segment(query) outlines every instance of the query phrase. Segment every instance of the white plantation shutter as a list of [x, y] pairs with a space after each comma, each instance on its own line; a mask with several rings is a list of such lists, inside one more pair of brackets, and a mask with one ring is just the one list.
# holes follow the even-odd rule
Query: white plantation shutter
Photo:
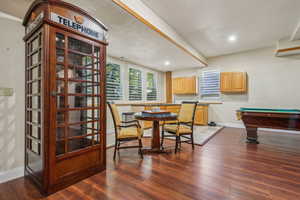
[[154, 73], [152, 73], [148, 72], [147, 75], [147, 100], [149, 101], [153, 101], [157, 100], [157, 91], [155, 78]]
[[122, 93], [121, 78], [120, 65], [116, 64], [108, 63], [106, 66], [106, 92], [107, 100], [121, 100], [122, 98]]
[[208, 71], [203, 71], [200, 77], [200, 92], [201, 96], [219, 96], [220, 94], [220, 71], [218, 70], [210, 70]]
[[129, 68], [129, 100], [132, 101], [138, 101], [142, 100], [142, 73], [141, 71], [137, 69]]

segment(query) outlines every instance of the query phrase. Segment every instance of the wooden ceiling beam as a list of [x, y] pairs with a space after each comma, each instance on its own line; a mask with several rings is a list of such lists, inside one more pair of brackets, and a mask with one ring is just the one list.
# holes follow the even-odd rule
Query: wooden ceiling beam
[[123, 9], [143, 23], [150, 28], [158, 33], [163, 37], [171, 42], [186, 53], [188, 54], [198, 61], [199, 61], [200, 67], [208, 66], [207, 65], [207, 59], [200, 53], [196, 50], [181, 37], [176, 31], [161, 18], [154, 13], [150, 8], [145, 5], [142, 1], [138, 0], [112, 0], [112, 1]]

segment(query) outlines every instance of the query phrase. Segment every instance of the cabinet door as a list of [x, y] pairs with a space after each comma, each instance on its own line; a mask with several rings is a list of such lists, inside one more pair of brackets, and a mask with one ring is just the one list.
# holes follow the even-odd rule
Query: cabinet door
[[178, 114], [181, 106], [177, 105], [179, 106], [175, 105], [174, 106], [172, 105], [170, 106], [166, 106], [166, 110], [172, 113], [174, 113]]
[[206, 106], [197, 106], [195, 115], [195, 119], [194, 121], [195, 125], [207, 125], [208, 123], [208, 107]]
[[167, 106], [159, 106], [160, 110], [161, 110], [165, 111]]
[[195, 94], [197, 93], [196, 88], [196, 77], [194, 76], [192, 77], [182, 77], [174, 78], [172, 81], [173, 94]]
[[184, 82], [183, 84], [184, 90], [184, 94], [194, 94], [198, 93], [196, 91], [196, 77], [194, 76], [195, 77], [190, 77], [184, 78]]
[[232, 87], [232, 72], [222, 72], [221, 75], [221, 82], [220, 84], [221, 88], [221, 92], [230, 92]]
[[179, 81], [179, 78], [173, 78], [172, 83], [172, 90], [173, 94], [177, 94], [179, 89], [179, 83], [178, 85]]
[[177, 87], [178, 89], [177, 93], [180, 94], [184, 94], [184, 88], [185, 90], [184, 83], [184, 79], [182, 78], [178, 78], [178, 82], [177, 85], [178, 83]]
[[232, 91], [235, 92], [242, 92], [246, 91], [246, 73], [242, 72], [233, 72], [232, 75]]
[[[172, 113], [174, 113], [178, 114], [180, 110], [180, 107], [182, 106], [177, 105], [179, 106], [175, 105], [174, 106], [172, 105], [170, 106], [166, 106], [166, 110]], [[166, 121], [166, 123], [175, 123], [178, 121], [174, 120], [172, 121]]]

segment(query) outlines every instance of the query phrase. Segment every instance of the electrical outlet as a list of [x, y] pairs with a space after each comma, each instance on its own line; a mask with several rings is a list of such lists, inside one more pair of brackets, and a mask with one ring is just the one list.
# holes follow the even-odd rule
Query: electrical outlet
[[13, 88], [0, 88], [0, 96], [13, 96], [14, 91]]

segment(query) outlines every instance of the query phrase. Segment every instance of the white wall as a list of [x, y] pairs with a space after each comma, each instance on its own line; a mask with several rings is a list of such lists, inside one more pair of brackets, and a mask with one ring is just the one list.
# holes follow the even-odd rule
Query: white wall
[[[160, 102], [165, 101], [165, 73], [142, 66], [137, 64], [133, 64], [129, 62], [124, 61], [108, 56], [107, 59], [108, 64], [110, 62], [115, 64], [119, 64], [121, 69], [121, 80], [123, 95], [123, 99], [119, 101], [115, 101], [113, 102], [120, 103], [135, 103], [133, 102], [128, 100], [128, 96], [129, 90], [128, 92], [129, 72], [128, 74], [129, 68], [133, 68], [138, 69], [142, 71], [142, 80], [143, 80], [142, 84], [143, 94], [143, 98], [142, 102], [148, 102], [146, 99], [146, 73], [149, 72], [154, 73], [156, 80], [158, 91], [157, 100], [153, 102]], [[139, 104], [142, 101], [138, 101]]]
[[[121, 68], [121, 80], [123, 95], [123, 99], [119, 101], [113, 101], [116, 103], [134, 103], [136, 102], [128, 101], [128, 71], [130, 67], [137, 68], [135, 69], [140, 69], [142, 72], [142, 76], [143, 80], [147, 80], [145, 76], [147, 72], [151, 72], [155, 74], [157, 79], [156, 79], [158, 90], [158, 98], [156, 102], [165, 102], [165, 73], [150, 69], [136, 64], [132, 64], [109, 56], [107, 59], [107, 62], [110, 62], [115, 64], [119, 64]], [[114, 144], [114, 127], [112, 117], [109, 108], [107, 108], [107, 145], [109, 146]], [[130, 112], [132, 111], [132, 107], [130, 106], [118, 106], [120, 114], [123, 112]], [[144, 81], [141, 83], [143, 84], [142, 89], [143, 87], [143, 98], [144, 100], [137, 103], [144, 102], [149, 102], [147, 101], [146, 100], [146, 82]]]
[[284, 57], [279, 58], [274, 56], [274, 48], [266, 48], [233, 55], [214, 58], [210, 60], [210, 65], [221, 69], [221, 71], [246, 71], [248, 75], [248, 93], [244, 95], [223, 95], [223, 105], [212, 106], [214, 111], [213, 116], [215, 121], [226, 123], [239, 123], [236, 119], [234, 111], [240, 107], [285, 108], [295, 108], [300, 109], [300, 86], [299, 82], [300, 68], [300, 56]]
[[[17, 21], [0, 16], [0, 27], [2, 27], [0, 34], [0, 87], [13, 88], [14, 92], [14, 95], [8, 97], [0, 96], [0, 182], [2, 182], [9, 178], [9, 176], [18, 176], [23, 174], [24, 154], [24, 98], [25, 100], [24, 94], [25, 58], [24, 43], [22, 39], [24, 35], [24, 29], [19, 21]], [[10, 173], [5, 173], [10, 170]]]
[[[221, 99], [224, 104], [215, 105], [213, 104], [210, 106], [209, 119], [219, 123], [235, 125], [242, 125], [242, 121], [237, 121], [235, 111], [241, 107], [284, 108], [293, 108], [300, 109], [300, 86], [299, 82], [300, 68], [300, 56], [284, 57], [279, 58], [274, 56], [274, 48], [267, 48], [249, 51], [230, 55], [211, 58], [208, 61], [210, 67], [204, 68], [203, 70], [219, 69], [221, 71], [245, 71], [248, 75], [248, 93], [243, 95], [239, 94], [222, 95]], [[200, 75], [202, 69], [197, 70], [190, 70], [185, 72], [185, 75]], [[179, 76], [183, 72], [174, 72], [172, 76]], [[180, 98], [200, 98], [193, 96], [186, 97], [188, 96]]]
[[[24, 35], [24, 28], [21, 23], [21, 21], [13, 17], [4, 14], [0, 12], [0, 27], [5, 27], [0, 33], [0, 87], [13, 88], [14, 92], [14, 96], [6, 97], [0, 96], [0, 183], [23, 175], [24, 163], [24, 114], [25, 116], [24, 110], [25, 94], [24, 90], [25, 86], [25, 45], [22, 39]], [[120, 63], [124, 72], [122, 72], [124, 84], [127, 84], [128, 79], [125, 72], [129, 66], [132, 66], [146, 72], [149, 71], [157, 73], [157, 84], [159, 88], [158, 101], [164, 101], [165, 97], [164, 89], [165, 87], [165, 78], [164, 73], [148, 69], [144, 67], [126, 63], [125, 62], [115, 61]], [[107, 133], [108, 131], [107, 142], [108, 146], [114, 144], [113, 126], [111, 114], [108, 108], [107, 113]], [[121, 112], [131, 111], [131, 106], [125, 106], [120, 108]], [[124, 97], [124, 100], [118, 103], [128, 103]], [[125, 98], [127, 93], [125, 89]], [[113, 60], [111, 57], [109, 60]]]

